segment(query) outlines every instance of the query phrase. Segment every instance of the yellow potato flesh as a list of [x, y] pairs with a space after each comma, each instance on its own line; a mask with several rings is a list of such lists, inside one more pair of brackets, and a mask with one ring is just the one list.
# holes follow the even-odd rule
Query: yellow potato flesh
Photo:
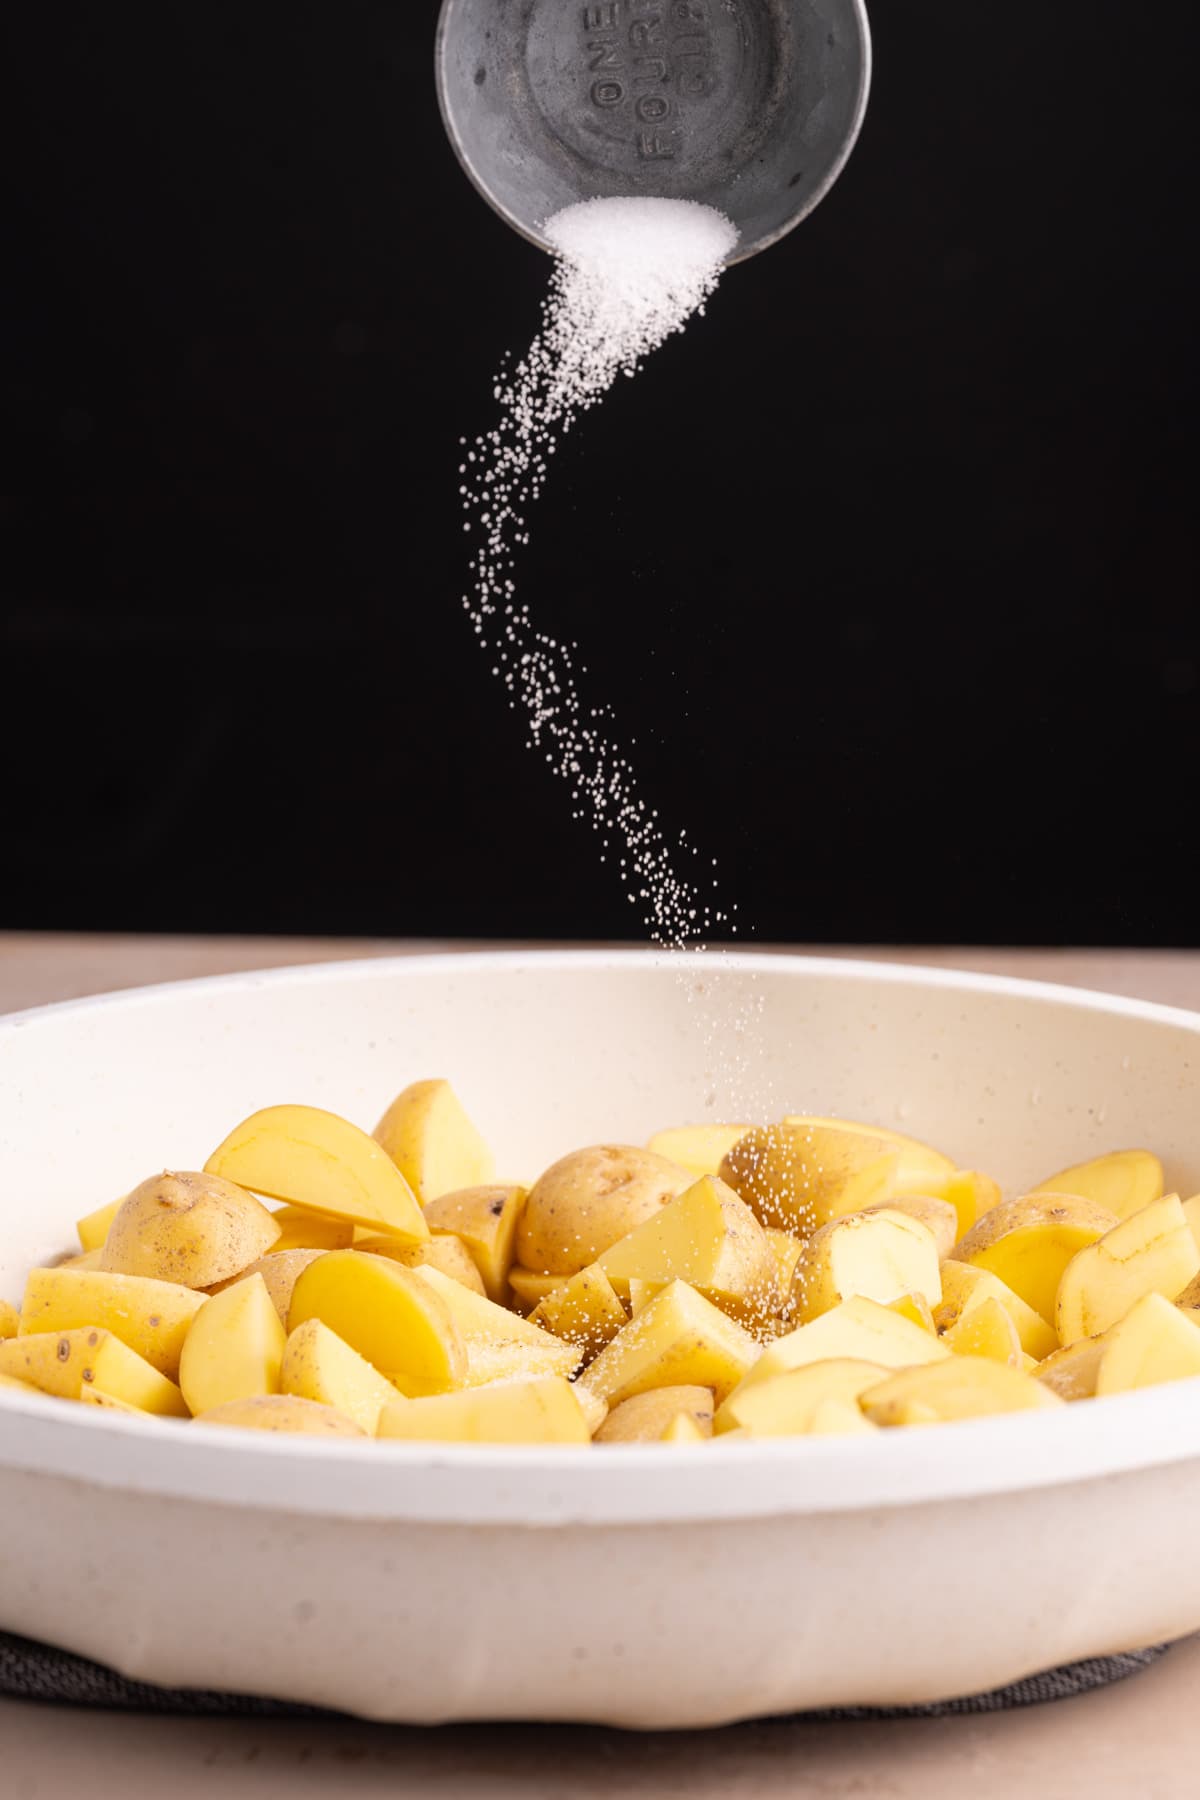
[[995, 1298], [1012, 1317], [1023, 1350], [1039, 1360], [1051, 1354], [1059, 1345], [1055, 1328], [1008, 1287], [997, 1275], [973, 1265], [950, 1259], [942, 1263], [940, 1271], [943, 1291], [942, 1304], [934, 1310], [935, 1327], [944, 1333], [952, 1329], [962, 1316], [988, 1298]]
[[271, 1247], [272, 1253], [281, 1254], [295, 1250], [310, 1250], [324, 1251], [348, 1248], [355, 1242], [355, 1226], [350, 1221], [316, 1213], [296, 1206], [282, 1206], [271, 1215], [279, 1228], [280, 1235]]
[[936, 1328], [932, 1311], [924, 1295], [905, 1292], [887, 1303], [887, 1308], [929, 1332], [935, 1334]]
[[1031, 1191], [1035, 1193], [1073, 1194], [1089, 1199], [1110, 1212], [1119, 1222], [1164, 1195], [1163, 1166], [1156, 1156], [1146, 1150], [1127, 1150], [1114, 1152], [1071, 1166], [1038, 1183]]
[[624, 1327], [582, 1376], [580, 1382], [614, 1408], [623, 1400], [651, 1389], [670, 1386], [703, 1386], [713, 1390], [719, 1402], [738, 1383], [758, 1355], [758, 1347], [750, 1335], [684, 1282], [674, 1281], [653, 1298], [636, 1318]]
[[789, 1298], [796, 1266], [802, 1252], [804, 1240], [788, 1232], [775, 1228], [764, 1228], [764, 1235], [775, 1259], [778, 1291], [785, 1304]]
[[297, 1396], [275, 1394], [230, 1401], [214, 1408], [197, 1419], [197, 1424], [326, 1437], [364, 1439], [366, 1435], [360, 1426], [331, 1407]]
[[1055, 1303], [1062, 1274], [1070, 1260], [1109, 1231], [1116, 1222], [1115, 1216], [1090, 1199], [1064, 1194], [1045, 1193], [1008, 1202], [987, 1213], [954, 1249], [954, 1260], [990, 1271], [1052, 1325], [1055, 1319]]
[[[533, 1321], [524, 1319], [454, 1282], [433, 1268], [424, 1266], [413, 1272], [441, 1298], [459, 1333], [467, 1361], [463, 1384], [471, 1387], [511, 1376], [548, 1374], [571, 1375], [580, 1363], [580, 1353], [575, 1346], [563, 1342]], [[391, 1368], [387, 1373], [405, 1393], [411, 1391]]]
[[569, 1276], [599, 1259], [603, 1253], [695, 1182], [691, 1172], [650, 1151], [632, 1146], [607, 1144], [585, 1148], [561, 1159], [542, 1174], [530, 1191], [517, 1228], [517, 1256], [520, 1266], [543, 1273]]
[[[461, 1386], [467, 1374], [467, 1353], [452, 1313], [430, 1282], [431, 1271], [410, 1270], [390, 1260], [352, 1250], [326, 1253], [310, 1264], [296, 1280], [288, 1320], [289, 1333], [311, 1318], [318, 1318], [405, 1393], [428, 1394], [445, 1393]], [[447, 1280], [445, 1285], [472, 1300], [467, 1290]]]
[[210, 1156], [204, 1168], [250, 1190], [310, 1211], [338, 1218], [417, 1243], [430, 1233], [411, 1187], [383, 1148], [358, 1127], [332, 1113], [298, 1104], [265, 1108], [243, 1121]]
[[397, 1390], [377, 1370], [324, 1324], [315, 1317], [298, 1326], [287, 1338], [279, 1375], [279, 1392], [330, 1406], [359, 1425], [369, 1435], [374, 1435], [382, 1407], [397, 1400]]
[[1144, 1295], [1107, 1334], [1096, 1377], [1095, 1392], [1100, 1397], [1200, 1375], [1200, 1326], [1162, 1295], [1154, 1292]]
[[1100, 1364], [1108, 1342], [1108, 1333], [1099, 1337], [1082, 1339], [1053, 1353], [1035, 1365], [1036, 1378], [1057, 1393], [1063, 1400], [1072, 1402], [1094, 1397]]
[[942, 1300], [936, 1243], [928, 1227], [906, 1214], [885, 1209], [838, 1219], [819, 1229], [806, 1243], [795, 1272], [791, 1297], [795, 1318], [803, 1324], [815, 1319], [850, 1298], [860, 1296], [885, 1304], [908, 1292], [920, 1293], [931, 1305]]
[[751, 1126], [744, 1123], [671, 1128], [655, 1134], [648, 1142], [648, 1149], [699, 1176], [717, 1174], [723, 1159]]
[[860, 1395], [860, 1407], [867, 1417], [880, 1426], [932, 1423], [1024, 1410], [1052, 1407], [1062, 1404], [1057, 1395], [1025, 1373], [989, 1358], [974, 1356], [951, 1356], [945, 1361], [922, 1368], [905, 1369]]
[[563, 1288], [545, 1297], [532, 1311], [530, 1321], [578, 1350], [585, 1361], [591, 1361], [627, 1322], [626, 1310], [604, 1271], [597, 1265], [592, 1265], [570, 1278]]
[[78, 1270], [104, 1270], [106, 1266], [105, 1251], [100, 1249], [63, 1256], [45, 1266]]
[[183, 1347], [180, 1365], [180, 1386], [190, 1410], [196, 1415], [232, 1401], [277, 1393], [286, 1334], [261, 1275], [238, 1282], [211, 1299], [191, 1327]]
[[940, 1341], [921, 1326], [871, 1299], [855, 1297], [777, 1340], [763, 1351], [741, 1382], [741, 1392], [808, 1364], [842, 1358], [896, 1368], [944, 1359], [951, 1354]]
[[19, 1325], [19, 1314], [16, 1308], [8, 1301], [0, 1300], [0, 1341], [15, 1337], [18, 1333]]
[[147, 1278], [92, 1271], [34, 1269], [28, 1276], [21, 1314], [21, 1333], [67, 1332], [87, 1326], [108, 1330], [174, 1382], [178, 1376], [183, 1345], [196, 1317], [209, 1302], [205, 1296], [183, 1286]]
[[87, 1252], [102, 1249], [113, 1220], [125, 1199], [125, 1195], [102, 1206], [78, 1221], [76, 1227], [81, 1250]]
[[562, 1290], [572, 1277], [561, 1275], [548, 1275], [526, 1270], [514, 1265], [510, 1272], [509, 1283], [515, 1304], [522, 1310], [528, 1312], [535, 1308], [546, 1296]]
[[706, 1443], [710, 1435], [702, 1430], [691, 1414], [684, 1412], [676, 1414], [663, 1430], [658, 1441], [668, 1445], [676, 1445], [680, 1444], [695, 1445]]
[[1178, 1196], [1162, 1196], [1123, 1221], [1068, 1262], [1058, 1289], [1056, 1321], [1060, 1342], [1067, 1345], [1080, 1338], [1096, 1336], [1121, 1319], [1146, 1294], [1157, 1293], [1173, 1301], [1200, 1272], [1200, 1250]]
[[485, 1296], [485, 1287], [476, 1265], [459, 1239], [446, 1235], [436, 1235], [418, 1245], [406, 1245], [395, 1239], [380, 1235], [361, 1238], [354, 1246], [359, 1252], [383, 1256], [410, 1268], [431, 1267], [481, 1296]]
[[706, 1175], [605, 1251], [595, 1266], [604, 1272], [619, 1293], [633, 1279], [664, 1283], [677, 1278], [706, 1291], [718, 1306], [722, 1296], [745, 1303], [749, 1312], [764, 1316], [776, 1309], [780, 1301], [776, 1258], [761, 1226], [745, 1203], [717, 1178]]
[[856, 1404], [834, 1398], [829, 1398], [820, 1402], [814, 1410], [806, 1435], [814, 1436], [829, 1435], [858, 1435], [875, 1433], [879, 1428], [864, 1415]]
[[883, 1197], [883, 1204], [890, 1204], [894, 1198], [914, 1196], [936, 1199], [954, 1209], [957, 1222], [954, 1238], [944, 1254], [948, 1255], [954, 1244], [969, 1232], [980, 1217], [1000, 1204], [1002, 1195], [999, 1185], [992, 1179], [979, 1171], [955, 1169], [943, 1173], [923, 1176], [912, 1174], [909, 1168], [902, 1167], [896, 1191]]
[[718, 1412], [714, 1426], [718, 1434], [742, 1428], [756, 1436], [780, 1436], [803, 1435], [811, 1430], [815, 1412], [827, 1399], [851, 1404], [857, 1413], [858, 1396], [887, 1377], [888, 1370], [881, 1364], [849, 1358], [833, 1358], [808, 1364], [753, 1385], [745, 1383], [735, 1390]]
[[961, 1316], [945, 1335], [943, 1341], [957, 1355], [985, 1357], [1018, 1369], [1024, 1367], [1024, 1355], [1016, 1327], [1010, 1314], [995, 1297], [985, 1297], [981, 1302]]
[[23, 1392], [27, 1394], [39, 1394], [46, 1398], [44, 1391], [31, 1382], [10, 1374], [0, 1373], [0, 1390]]
[[952, 1172], [953, 1164], [939, 1153], [896, 1134], [837, 1121], [795, 1117], [745, 1134], [721, 1162], [720, 1175], [747, 1203], [763, 1225], [807, 1235], [834, 1218], [859, 1211], [909, 1184]]
[[467, 1115], [449, 1081], [438, 1079], [415, 1082], [403, 1090], [391, 1104], [372, 1134], [402, 1174], [422, 1205], [426, 1205], [447, 1193], [490, 1183], [495, 1170], [491, 1153]]
[[950, 1255], [959, 1236], [959, 1214], [950, 1202], [933, 1196], [898, 1194], [864, 1209], [864, 1214], [869, 1215], [881, 1212], [899, 1213], [907, 1215], [928, 1229], [934, 1239], [938, 1260], [944, 1259]]
[[101, 1254], [105, 1270], [203, 1289], [231, 1277], [268, 1252], [280, 1237], [280, 1229], [270, 1211], [254, 1196], [232, 1182], [207, 1172], [163, 1172], [140, 1184], [126, 1197], [111, 1223]]
[[477, 1266], [487, 1297], [500, 1305], [507, 1300], [509, 1278], [516, 1255], [516, 1232], [527, 1198], [527, 1189], [513, 1185], [488, 1185], [448, 1192], [425, 1206], [425, 1218], [433, 1234], [448, 1232], [460, 1239]]
[[379, 1419], [378, 1438], [484, 1443], [588, 1445], [591, 1439], [587, 1420], [570, 1383], [557, 1375], [521, 1381], [509, 1381], [434, 1398], [401, 1400], [385, 1408]]
[[167, 1416], [186, 1416], [187, 1410], [179, 1388], [110, 1331], [94, 1327], [21, 1336], [0, 1344], [0, 1374], [9, 1374], [48, 1394], [78, 1401], [85, 1386], [94, 1386], [146, 1412]]
[[688, 1417], [702, 1437], [712, 1437], [715, 1399], [710, 1388], [694, 1386], [663, 1387], [632, 1396], [614, 1407], [596, 1434], [597, 1443], [659, 1441], [673, 1421], [680, 1416]]
[[295, 1283], [303, 1269], [326, 1252], [319, 1249], [304, 1249], [271, 1253], [230, 1280], [213, 1289], [213, 1293], [223, 1291], [237, 1282], [257, 1275], [261, 1275], [282, 1322], [286, 1327], [291, 1298]]

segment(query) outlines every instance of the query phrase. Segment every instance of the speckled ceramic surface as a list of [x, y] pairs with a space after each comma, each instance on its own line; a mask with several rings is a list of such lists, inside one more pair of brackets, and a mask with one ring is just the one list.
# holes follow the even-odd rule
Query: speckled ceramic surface
[[[646, 1726], [690, 1725], [830, 1704], [915, 1702], [999, 1685], [1040, 1667], [1176, 1636], [1200, 1626], [1200, 1577], [1188, 1547], [1200, 1490], [1200, 1399], [1192, 1382], [1069, 1410], [861, 1439], [585, 1452], [313, 1443], [113, 1419], [22, 1396], [0, 1409], [0, 1627], [75, 1649], [148, 1681], [292, 1697], [385, 1719], [567, 1718]], [[724, 1112], [719, 1048], [728, 1019], [753, 1016], [761, 1111], [813, 1110], [873, 1118], [929, 1140], [1014, 1187], [1091, 1151], [1145, 1141], [1188, 1193], [1200, 1188], [1199, 1017], [1139, 1003], [980, 977], [791, 958], [719, 957], [672, 966], [637, 952], [410, 959], [234, 977], [49, 1009], [0, 1022], [0, 1293], [18, 1299], [25, 1267], [68, 1243], [75, 1219], [161, 1165], [198, 1165], [235, 1119], [258, 1105], [298, 1099], [340, 1110], [370, 1126], [396, 1089], [421, 1074], [450, 1074], [512, 1178], [529, 1178], [564, 1149]]]

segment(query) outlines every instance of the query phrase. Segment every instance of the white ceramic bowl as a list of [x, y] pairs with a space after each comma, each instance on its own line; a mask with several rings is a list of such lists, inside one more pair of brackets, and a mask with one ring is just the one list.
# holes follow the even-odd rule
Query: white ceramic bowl
[[[981, 1690], [1068, 1659], [1131, 1648], [1200, 1628], [1200, 1567], [1190, 1552], [1200, 1495], [1200, 1384], [1189, 1382], [1069, 1409], [861, 1439], [583, 1451], [332, 1444], [124, 1420], [23, 1396], [0, 1406], [0, 1626], [74, 1649], [147, 1681], [274, 1695], [401, 1722], [528, 1717], [685, 1727], [834, 1703], [906, 1703]], [[398, 1087], [426, 1073], [450, 1074], [511, 1176], [528, 1178], [565, 1149], [723, 1113], [722, 1056], [736, 1018], [755, 1017], [737, 1110], [818, 1110], [894, 1123], [1016, 1187], [1090, 1151], [1140, 1142], [1158, 1148], [1184, 1191], [1200, 1188], [1199, 1016], [1130, 1001], [983, 977], [790, 957], [724, 956], [672, 963], [637, 952], [467, 956], [337, 965], [185, 984], [46, 1009], [0, 1022], [0, 1294], [18, 1299], [26, 1267], [69, 1243], [75, 1218], [160, 1166], [198, 1166], [233, 1122], [260, 1104], [301, 1099], [371, 1124]]]

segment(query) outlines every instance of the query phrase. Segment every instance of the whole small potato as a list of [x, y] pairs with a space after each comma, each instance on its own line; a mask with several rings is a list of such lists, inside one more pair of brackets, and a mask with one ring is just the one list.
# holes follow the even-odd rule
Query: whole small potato
[[543, 1274], [573, 1276], [697, 1180], [691, 1171], [652, 1151], [630, 1146], [606, 1145], [579, 1150], [563, 1158], [544, 1173], [531, 1190], [517, 1231], [517, 1255], [520, 1265]]
[[106, 1271], [170, 1281], [193, 1289], [205, 1289], [240, 1273], [268, 1252], [280, 1236], [280, 1227], [270, 1211], [254, 1196], [224, 1178], [205, 1173], [164, 1171], [142, 1183], [127, 1196], [112, 1221], [104, 1246], [102, 1266]]

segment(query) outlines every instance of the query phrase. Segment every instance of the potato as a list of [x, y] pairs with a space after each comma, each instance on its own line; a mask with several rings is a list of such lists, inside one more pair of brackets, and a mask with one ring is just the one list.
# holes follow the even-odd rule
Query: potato
[[435, 1398], [400, 1400], [384, 1409], [379, 1421], [379, 1438], [463, 1442], [589, 1445], [591, 1439], [587, 1420], [571, 1384], [558, 1375], [526, 1380], [505, 1381]]
[[197, 1424], [342, 1438], [366, 1438], [362, 1428], [331, 1407], [297, 1396], [274, 1394], [229, 1401], [196, 1418]]
[[374, 1435], [382, 1408], [398, 1399], [397, 1390], [362, 1357], [316, 1317], [300, 1325], [288, 1336], [280, 1369], [279, 1392], [329, 1405], [361, 1427], [369, 1435]]
[[793, 1315], [801, 1323], [810, 1322], [855, 1295], [887, 1303], [908, 1292], [920, 1293], [932, 1305], [942, 1300], [937, 1250], [933, 1234], [924, 1224], [904, 1213], [883, 1209], [836, 1219], [816, 1231], [808, 1240], [796, 1267], [791, 1295]]
[[649, 1141], [647, 1149], [692, 1172], [694, 1176], [716, 1175], [723, 1159], [743, 1135], [752, 1128], [749, 1124], [717, 1124], [667, 1129], [656, 1134]]
[[894, 1312], [931, 1333], [937, 1333], [932, 1311], [924, 1295], [907, 1291], [892, 1300], [885, 1303], [888, 1310]]
[[491, 1185], [452, 1191], [441, 1196], [425, 1206], [425, 1219], [435, 1236], [449, 1232], [461, 1241], [474, 1261], [488, 1298], [500, 1305], [507, 1300], [509, 1277], [515, 1258], [517, 1226], [527, 1198], [527, 1190], [520, 1186]]
[[1146, 1293], [1106, 1335], [1096, 1374], [1096, 1395], [1103, 1396], [1200, 1375], [1200, 1327], [1158, 1292]]
[[1017, 1199], [991, 1209], [953, 1250], [954, 1260], [991, 1271], [1049, 1323], [1054, 1323], [1056, 1297], [1064, 1268], [1074, 1255], [1096, 1241], [1116, 1223], [1115, 1216], [1091, 1200], [1070, 1195], [1046, 1193]]
[[1144, 1149], [1113, 1152], [1067, 1168], [1037, 1184], [1031, 1191], [1035, 1193], [1071, 1194], [1089, 1199], [1111, 1213], [1118, 1222], [1162, 1196], [1164, 1191], [1163, 1168], [1158, 1158]]
[[957, 1355], [985, 1357], [1018, 1369], [1024, 1367], [1024, 1355], [1019, 1336], [1011, 1315], [996, 1297], [987, 1296], [960, 1317], [944, 1335], [943, 1342]]
[[517, 1231], [517, 1257], [523, 1267], [543, 1273], [570, 1276], [591, 1263], [694, 1182], [691, 1172], [647, 1150], [611, 1144], [578, 1150], [557, 1162], [541, 1176], [530, 1192]]
[[[409, 1270], [390, 1260], [353, 1250], [328, 1253], [318, 1258], [301, 1273], [295, 1285], [288, 1320], [289, 1333], [311, 1318], [319, 1318], [379, 1371], [409, 1394], [434, 1394], [460, 1388], [467, 1376], [467, 1352], [451, 1311], [428, 1279], [429, 1271]], [[447, 1280], [445, 1285], [472, 1299], [467, 1290]]]
[[8, 1301], [0, 1300], [0, 1341], [15, 1337], [18, 1333], [19, 1325], [19, 1313]]
[[[1182, 1308], [1200, 1308], [1200, 1275], [1199, 1273], [1177, 1297], [1176, 1304]], [[4, 1305], [0, 1302], [0, 1338], [4, 1337]], [[1200, 1242], [1200, 1234], [1196, 1233], [1196, 1228], [1189, 1215], [1189, 1223]], [[1191, 1203], [1185, 1204], [1185, 1214]]]
[[932, 1196], [920, 1194], [899, 1194], [865, 1208], [860, 1216], [884, 1212], [900, 1213], [907, 1215], [928, 1229], [933, 1237], [939, 1262], [950, 1255], [958, 1238], [959, 1213], [949, 1201]]
[[300, 1207], [287, 1205], [280, 1207], [271, 1214], [281, 1233], [271, 1248], [276, 1254], [298, 1249], [324, 1251], [351, 1247], [355, 1241], [356, 1227], [349, 1221], [316, 1213]]
[[1100, 1362], [1108, 1343], [1108, 1333], [1094, 1338], [1084, 1338], [1054, 1352], [1035, 1366], [1035, 1376], [1067, 1402], [1094, 1397]]
[[110, 1272], [171, 1282], [194, 1289], [206, 1288], [235, 1275], [268, 1252], [280, 1238], [280, 1227], [268, 1209], [252, 1195], [231, 1182], [207, 1173], [166, 1171], [140, 1184], [122, 1203], [112, 1221], [102, 1251], [104, 1269]]
[[486, 1297], [484, 1284], [475, 1263], [460, 1240], [447, 1234], [434, 1236], [417, 1245], [406, 1245], [397, 1240], [383, 1235], [361, 1238], [354, 1247], [361, 1252], [383, 1256], [411, 1268], [432, 1267], [476, 1293]]
[[880, 1429], [871, 1420], [867, 1419], [854, 1403], [831, 1397], [820, 1402], [814, 1410], [807, 1432], [810, 1436], [871, 1434]]
[[1038, 1360], [1047, 1356], [1059, 1345], [1055, 1328], [1006, 1285], [997, 1275], [976, 1266], [950, 1259], [942, 1263], [940, 1271], [943, 1291], [942, 1304], [934, 1310], [934, 1324], [941, 1333], [949, 1332], [964, 1314], [988, 1298], [995, 1298], [1010, 1313], [1023, 1350]]
[[76, 1227], [81, 1249], [84, 1253], [102, 1249], [110, 1227], [126, 1196], [122, 1196], [107, 1203], [78, 1221]]
[[690, 1413], [680, 1412], [667, 1424], [660, 1435], [658, 1441], [667, 1445], [689, 1444], [694, 1445], [706, 1443], [710, 1434], [706, 1434], [700, 1427]]
[[1074, 1258], [1066, 1265], [1057, 1294], [1056, 1323], [1061, 1343], [1068, 1344], [1080, 1338], [1096, 1336], [1120, 1319], [1145, 1295], [1156, 1292], [1170, 1301], [1185, 1290], [1200, 1270], [1200, 1250], [1178, 1196], [1170, 1195], [1158, 1199], [1126, 1218]]
[[37, 1394], [43, 1397], [54, 1397], [47, 1396], [33, 1383], [5, 1373], [0, 1373], [0, 1393], [6, 1390], [31, 1394]]
[[106, 1266], [104, 1249], [102, 1248], [76, 1254], [67, 1254], [56, 1258], [45, 1266], [61, 1269], [104, 1271]]
[[251, 1276], [210, 1299], [193, 1323], [184, 1344], [180, 1364], [180, 1387], [190, 1410], [197, 1415], [229, 1402], [278, 1392], [286, 1334], [261, 1276]]
[[852, 1404], [856, 1412], [859, 1395], [885, 1379], [889, 1370], [881, 1364], [850, 1358], [833, 1358], [812, 1362], [753, 1385], [746, 1383], [735, 1389], [716, 1415], [715, 1428], [719, 1436], [741, 1427], [760, 1437], [801, 1435], [810, 1431], [817, 1408], [830, 1399]]
[[598, 1265], [591, 1265], [569, 1279], [562, 1289], [545, 1297], [530, 1314], [530, 1321], [578, 1350], [585, 1363], [593, 1359], [627, 1322], [626, 1311], [607, 1276]]
[[314, 1212], [338, 1218], [417, 1243], [430, 1234], [412, 1189], [386, 1152], [371, 1137], [346, 1120], [321, 1109], [299, 1105], [270, 1106], [246, 1118], [206, 1161], [206, 1172], [219, 1175], [254, 1192]]
[[104, 1391], [85, 1384], [81, 1389], [79, 1399], [82, 1404], [94, 1406], [105, 1411], [121, 1413], [134, 1418], [146, 1418], [152, 1416], [143, 1409]]
[[291, 1298], [295, 1283], [303, 1269], [326, 1252], [316, 1248], [273, 1252], [226, 1282], [214, 1286], [209, 1292], [215, 1294], [255, 1275], [261, 1276], [283, 1324], [286, 1328]]
[[572, 1277], [561, 1275], [546, 1275], [532, 1272], [515, 1265], [510, 1270], [509, 1284], [511, 1291], [511, 1303], [524, 1312], [532, 1311], [548, 1295], [561, 1291]]
[[20, 1321], [21, 1333], [67, 1332], [79, 1328], [96, 1326], [110, 1331], [173, 1382], [178, 1378], [182, 1346], [195, 1318], [208, 1303], [207, 1297], [183, 1286], [153, 1279], [113, 1273], [34, 1269], [27, 1280]]
[[[580, 1352], [534, 1323], [496, 1305], [426, 1265], [414, 1272], [440, 1296], [459, 1333], [468, 1361], [462, 1385], [474, 1386], [511, 1376], [553, 1374], [568, 1376], [580, 1365]], [[405, 1385], [388, 1369], [388, 1373], [405, 1392]]]
[[871, 1421], [885, 1427], [931, 1423], [1062, 1405], [1057, 1394], [1026, 1374], [989, 1358], [974, 1356], [951, 1356], [941, 1363], [898, 1371], [860, 1396], [860, 1408]]
[[846, 1122], [796, 1116], [774, 1126], [758, 1128], [744, 1135], [721, 1162], [720, 1176], [747, 1203], [763, 1225], [807, 1235], [834, 1218], [861, 1211], [908, 1181], [951, 1174], [954, 1165], [939, 1153], [898, 1134]]
[[685, 1283], [675, 1280], [653, 1299], [638, 1316], [623, 1328], [581, 1377], [579, 1383], [614, 1407], [623, 1400], [653, 1388], [684, 1385], [712, 1387], [719, 1402], [735, 1386], [758, 1356], [758, 1346], [746, 1332]]
[[764, 1234], [776, 1263], [777, 1286], [785, 1307], [790, 1304], [791, 1290], [795, 1269], [803, 1247], [804, 1240], [790, 1233], [774, 1228], [764, 1228]]
[[407, 1086], [394, 1100], [375, 1129], [373, 1136], [393, 1161], [423, 1206], [450, 1192], [481, 1186], [491, 1181], [495, 1170], [491, 1153], [463, 1109], [448, 1080], [424, 1080]]
[[713, 1428], [714, 1402], [712, 1389], [691, 1385], [658, 1388], [634, 1395], [614, 1407], [595, 1436], [597, 1443], [661, 1441], [664, 1433], [676, 1418], [682, 1415], [690, 1419], [702, 1437], [711, 1437]]
[[0, 1344], [0, 1373], [13, 1376], [48, 1394], [78, 1401], [84, 1386], [94, 1386], [147, 1412], [169, 1416], [186, 1416], [187, 1409], [178, 1387], [110, 1331], [95, 1326], [68, 1330], [28, 1334]]
[[748, 1207], [724, 1183], [708, 1175], [695, 1182], [598, 1257], [595, 1266], [606, 1274], [619, 1294], [632, 1278], [664, 1283], [677, 1278], [700, 1290], [725, 1311], [725, 1300], [739, 1303], [751, 1317], [767, 1317], [780, 1306], [776, 1259], [763, 1230]]
[[842, 1358], [879, 1364], [886, 1368], [898, 1368], [946, 1358], [952, 1353], [923, 1327], [870, 1299], [855, 1297], [778, 1339], [762, 1352], [741, 1382], [739, 1392], [811, 1363]]

